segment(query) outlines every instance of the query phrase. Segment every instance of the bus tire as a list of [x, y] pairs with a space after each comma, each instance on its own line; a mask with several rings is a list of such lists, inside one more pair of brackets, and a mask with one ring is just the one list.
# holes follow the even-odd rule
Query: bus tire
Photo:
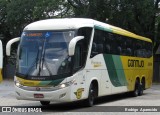
[[134, 90], [135, 91], [131, 92], [133, 97], [137, 97], [139, 94], [139, 83], [140, 82], [136, 81]]
[[89, 92], [88, 97], [85, 101], [86, 101], [85, 104], [86, 102], [86, 106], [91, 107], [94, 105], [95, 93], [94, 86], [93, 88], [93, 84], [92, 82], [89, 88]]
[[49, 105], [50, 103], [50, 101], [40, 101], [41, 105]]
[[142, 85], [143, 90], [145, 90], [145, 78], [142, 78], [142, 83], [141, 81]]
[[143, 85], [141, 84], [139, 84], [138, 90], [138, 94], [139, 96], [143, 95]]

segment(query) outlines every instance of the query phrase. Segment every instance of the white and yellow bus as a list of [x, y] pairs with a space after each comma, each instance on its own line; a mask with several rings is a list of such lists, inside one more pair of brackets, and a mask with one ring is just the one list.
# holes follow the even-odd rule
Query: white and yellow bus
[[131, 92], [135, 96], [142, 95], [144, 89], [150, 88], [152, 83], [153, 62], [152, 49], [152, 41], [149, 39], [135, 34], [114, 26], [90, 19], [76, 18], [72, 18], [70, 19], [51, 19], [39, 21], [30, 24], [25, 27], [21, 36], [22, 37], [15, 38], [8, 42], [7, 47], [7, 55], [10, 55], [11, 44], [20, 40], [17, 57], [16, 75], [14, 80], [15, 84], [16, 98], [22, 100], [33, 100], [40, 101], [42, 105], [46, 105], [50, 103], [50, 101], [63, 102], [70, 102], [84, 99], [87, 106], [93, 106], [96, 97], [126, 92]]

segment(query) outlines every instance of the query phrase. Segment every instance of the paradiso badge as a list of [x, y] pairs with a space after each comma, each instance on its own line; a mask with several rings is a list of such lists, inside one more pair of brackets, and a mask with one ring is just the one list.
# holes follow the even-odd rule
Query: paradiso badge
[[84, 90], [84, 88], [80, 88], [76, 90], [78, 91], [73, 93], [75, 94], [77, 99], [80, 99], [82, 97], [82, 93]]

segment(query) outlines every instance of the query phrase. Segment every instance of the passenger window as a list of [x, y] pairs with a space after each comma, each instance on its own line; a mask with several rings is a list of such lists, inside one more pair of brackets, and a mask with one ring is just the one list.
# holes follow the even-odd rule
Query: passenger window
[[152, 56], [152, 43], [151, 43], [144, 41], [133, 38], [127, 37], [128, 36], [123, 36], [118, 34], [112, 33], [105, 31], [95, 29], [95, 32], [92, 47], [91, 54], [91, 58], [98, 54], [104, 53], [105, 54], [119, 55], [130, 56], [140, 57], [147, 58]]

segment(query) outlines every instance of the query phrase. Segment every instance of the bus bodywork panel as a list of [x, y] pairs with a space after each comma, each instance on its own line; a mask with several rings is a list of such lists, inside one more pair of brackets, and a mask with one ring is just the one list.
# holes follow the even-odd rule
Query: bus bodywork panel
[[[20, 100], [34, 100], [41, 101], [39, 100], [46, 101], [51, 101], [60, 102], [64, 102], [71, 101], [71, 98], [70, 93], [71, 95], [70, 91], [71, 93], [70, 89], [71, 91], [70, 87], [65, 88], [63, 89], [52, 91], [30, 91], [24, 90], [16, 86], [15, 85], [16, 94], [16, 98]], [[35, 98], [34, 96], [35, 94], [39, 94], [43, 95], [43, 99], [42, 97], [40, 98]]]
[[32, 24], [27, 25], [24, 29], [24, 31], [29, 30], [66, 30], [77, 29], [83, 27], [93, 27], [94, 25], [94, 21], [91, 19], [85, 19], [83, 20], [78, 18], [74, 19], [76, 18], [67, 18], [65, 19], [51, 19], [43, 20], [31, 23]]
[[[68, 102], [83, 99], [87, 98], [88, 95], [86, 94], [88, 93], [86, 89], [87, 89], [85, 85], [86, 85], [86, 79], [85, 81], [86, 74], [85, 70], [83, 70], [76, 73], [72, 76], [67, 77], [67, 78], [55, 80], [45, 81], [40, 81], [23, 79], [15, 76], [15, 81], [20, 81], [18, 82], [22, 85], [19, 87], [16, 86], [18, 85], [15, 85], [16, 93], [16, 98], [20, 100], [35, 100], [60, 102]], [[36, 98], [35, 99], [34, 94], [43, 94], [44, 97], [42, 98]], [[62, 87], [62, 85], [67, 83], [72, 81], [71, 85], [64, 87]]]
[[140, 82], [144, 76], [145, 78], [145, 88], [149, 88], [150, 87], [152, 83], [153, 65], [153, 59], [152, 57], [148, 59], [149, 58], [143, 58], [131, 57], [125, 56], [107, 55], [108, 54], [104, 55], [105, 62], [107, 67], [110, 79], [113, 85], [113, 86], [118, 87], [123, 86], [127, 86], [128, 90], [129, 91], [133, 91], [134, 89], [136, 78], [140, 78]]
[[145, 58], [129, 57], [121, 56], [121, 58], [123, 65], [124, 72], [128, 83], [128, 89], [129, 91], [132, 90], [130, 91], [134, 90], [134, 86], [135, 84], [136, 78], [140, 78], [140, 83], [142, 80], [142, 78], [145, 78], [145, 88], [150, 88], [152, 84], [153, 70], [153, 57], [149, 58]]
[[98, 78], [99, 86], [99, 96], [101, 96], [119, 93], [134, 91], [136, 79], [139, 78], [141, 83], [143, 76], [145, 79], [145, 87], [146, 89], [151, 87], [152, 83], [153, 71], [153, 57], [149, 58], [141, 58], [126, 56], [122, 56], [107, 54], [99, 54], [89, 60], [87, 64], [88, 65], [86, 69], [90, 72], [87, 72], [86, 75], [86, 81], [89, 81], [86, 84], [86, 85], [91, 83], [90, 79], [93, 77]]

